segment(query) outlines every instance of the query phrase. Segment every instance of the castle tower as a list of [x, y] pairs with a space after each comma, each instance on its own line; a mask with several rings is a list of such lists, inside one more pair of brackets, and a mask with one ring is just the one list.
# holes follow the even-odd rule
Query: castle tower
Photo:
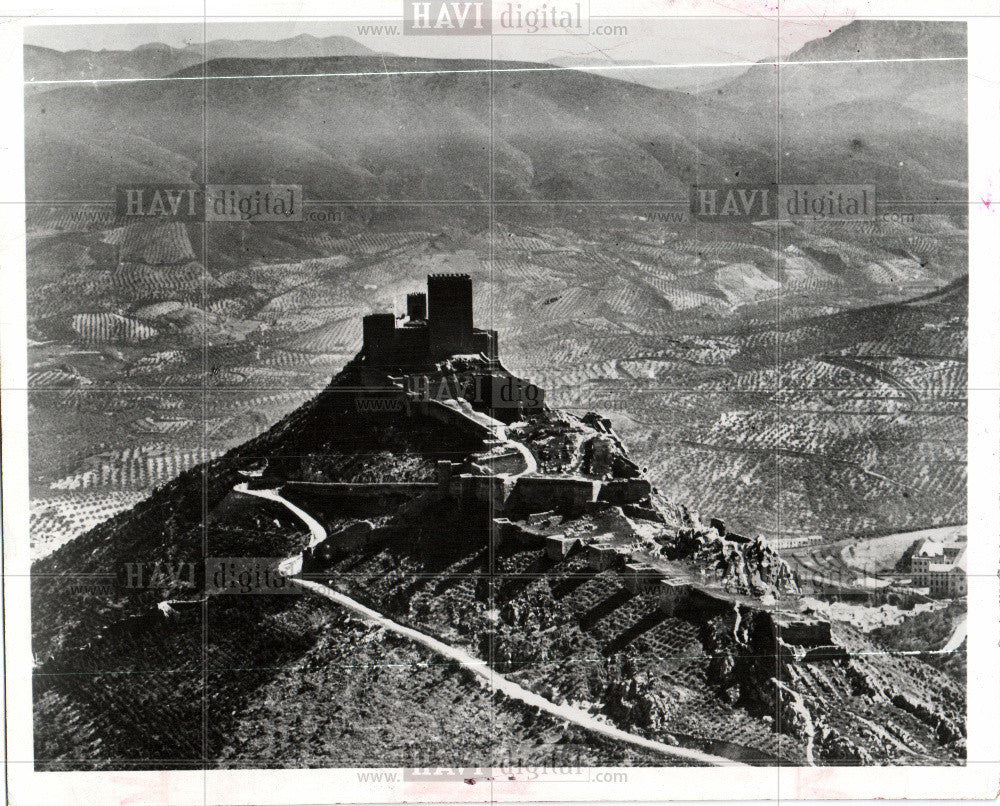
[[407, 294], [407, 315], [410, 320], [415, 321], [425, 320], [427, 313], [427, 298], [425, 293], [418, 292]]
[[436, 359], [458, 353], [472, 352], [473, 311], [472, 298], [472, 283], [469, 274], [437, 274], [428, 276], [428, 312], [429, 344], [432, 358]]
[[377, 313], [363, 316], [363, 353], [367, 362], [377, 365], [385, 365], [391, 363], [393, 357], [395, 334], [395, 316], [391, 313]]

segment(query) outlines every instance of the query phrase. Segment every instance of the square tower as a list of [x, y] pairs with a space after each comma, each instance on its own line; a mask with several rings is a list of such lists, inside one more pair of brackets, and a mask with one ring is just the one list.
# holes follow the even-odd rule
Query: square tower
[[436, 274], [428, 276], [428, 313], [429, 345], [432, 359], [438, 359], [454, 354], [472, 352], [474, 348], [472, 343], [473, 321], [472, 282], [469, 274]]
[[395, 342], [395, 316], [391, 313], [377, 313], [364, 316], [362, 321], [363, 329], [363, 353], [367, 362], [376, 365], [385, 365], [391, 363], [393, 358]]
[[426, 320], [427, 310], [427, 305], [426, 294], [421, 292], [407, 294], [407, 316], [412, 321]]

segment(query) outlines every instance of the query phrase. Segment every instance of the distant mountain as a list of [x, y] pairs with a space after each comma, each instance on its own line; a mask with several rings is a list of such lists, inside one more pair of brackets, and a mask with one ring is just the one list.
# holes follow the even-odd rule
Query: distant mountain
[[[293, 182], [305, 185], [310, 196], [331, 199], [508, 199], [589, 199], [646, 200], [686, 197], [691, 183], [772, 182], [779, 149], [783, 182], [875, 182], [882, 198], [964, 198], [966, 143], [964, 62], [896, 63], [787, 67], [782, 70], [780, 131], [775, 122], [777, 87], [773, 67], [755, 67], [718, 90], [697, 95], [651, 88], [612, 77], [530, 63], [506, 62], [490, 77], [495, 62], [351, 55], [291, 58], [221, 58], [175, 71], [176, 77], [210, 76], [206, 108], [200, 81], [63, 87], [29, 99], [26, 109], [28, 198], [95, 198], [122, 182], [200, 182], [203, 162], [214, 182]], [[847, 27], [802, 49], [816, 59], [838, 60], [879, 50], [869, 42], [886, 38], [876, 22]], [[917, 38], [908, 49], [897, 41], [889, 53], [959, 52], [957, 33], [932, 35], [932, 22], [909, 27], [887, 22], [889, 32]], [[273, 44], [274, 49], [334, 49], [344, 42], [299, 37]], [[178, 58], [157, 48], [130, 57], [155, 60]], [[951, 99], [931, 114], [921, 109], [944, 95]], [[226, 43], [238, 51], [249, 43]], [[935, 48], [919, 44], [930, 36]]]
[[[965, 61], [933, 61], [940, 59], [965, 59], [967, 55], [966, 23], [962, 22], [930, 22], [899, 20], [858, 20], [835, 30], [827, 36], [807, 43], [785, 60], [789, 64], [780, 68], [780, 96], [785, 118], [820, 108], [846, 103], [875, 102], [883, 106], [878, 116], [889, 120], [902, 108], [953, 121], [965, 121], [967, 105], [967, 65]], [[778, 96], [779, 74], [771, 62], [751, 68], [724, 86], [709, 91], [713, 98], [742, 108], [774, 108]]]
[[578, 69], [609, 77], [625, 80], [655, 88], [691, 92], [703, 92], [724, 85], [743, 72], [745, 68], [740, 66], [687, 68], [679, 66], [656, 67], [657, 62], [647, 60], [619, 62], [604, 58], [571, 55], [549, 59], [548, 63], [560, 67]]
[[66, 52], [25, 44], [24, 53], [25, 80], [32, 81], [162, 77], [214, 58], [253, 58], [330, 57], [376, 55], [374, 51], [345, 36], [318, 37], [304, 34], [295, 37], [274, 41], [218, 39], [177, 48], [158, 42], [143, 44], [132, 50], [76, 50]]
[[133, 49], [134, 52], [151, 51], [159, 51], [168, 52], [173, 50], [170, 45], [160, 42], [154, 42], [140, 45]]
[[[60, 88], [28, 100], [27, 110], [28, 196], [93, 198], [124, 182], [200, 181], [203, 156], [207, 158], [212, 182], [295, 182], [304, 184], [312, 197], [351, 199], [437, 198], [483, 200], [490, 195], [490, 147], [493, 143], [494, 193], [504, 199], [573, 198], [651, 199], [684, 196], [697, 175], [716, 182], [738, 170], [769, 177], [773, 156], [757, 145], [766, 134], [748, 125], [716, 125], [730, 115], [724, 107], [681, 93], [661, 91], [605, 77], [523, 63], [506, 64], [538, 71], [496, 73], [491, 90], [489, 61], [348, 57], [289, 59], [219, 59], [178, 72], [176, 76], [248, 76], [208, 81], [205, 107], [201, 82], [185, 81]], [[207, 155], [202, 154], [203, 108], [207, 108]]]
[[335, 35], [324, 37], [318, 37], [307, 34], [302, 34], [295, 37], [275, 41], [259, 40], [238, 40], [218, 39], [209, 41], [204, 48], [198, 45], [190, 45], [184, 50], [200, 54], [204, 53], [209, 59], [224, 58], [281, 58], [310, 57], [327, 58], [349, 56], [365, 56], [378, 55], [376, 52], [348, 37]]
[[829, 35], [808, 42], [788, 59], [805, 61], [834, 58], [887, 60], [909, 58], [921, 58], [926, 59], [967, 55], [967, 23], [911, 20], [857, 20], [832, 31]]
[[[162, 77], [202, 60], [180, 49], [174, 49], [160, 43], [152, 43], [129, 51], [107, 50], [96, 51], [84, 50], [62, 51], [30, 45], [24, 46], [24, 81], [51, 81]], [[40, 87], [26, 87], [26, 91], [50, 88], [44, 85]]]

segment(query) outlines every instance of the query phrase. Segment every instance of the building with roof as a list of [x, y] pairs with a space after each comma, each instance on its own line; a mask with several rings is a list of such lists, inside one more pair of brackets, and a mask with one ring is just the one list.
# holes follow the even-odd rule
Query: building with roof
[[911, 572], [913, 584], [918, 587], [927, 588], [932, 596], [951, 597], [965, 595], [967, 590], [967, 570], [966, 537], [943, 540], [936, 538], [926, 538], [918, 541], [911, 558]]

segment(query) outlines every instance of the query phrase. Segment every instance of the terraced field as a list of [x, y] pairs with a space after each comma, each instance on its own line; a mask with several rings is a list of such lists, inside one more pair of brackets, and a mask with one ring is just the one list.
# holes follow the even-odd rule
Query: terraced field
[[172, 445], [147, 444], [139, 448], [128, 449], [115, 453], [105, 453], [87, 457], [77, 471], [52, 483], [51, 488], [55, 490], [84, 490], [97, 487], [114, 487], [147, 489], [155, 487], [194, 467], [219, 455], [221, 451], [204, 451], [199, 448], [182, 449]]
[[[578, 560], [552, 566], [539, 551], [524, 551], [496, 556], [496, 575], [489, 574], [489, 553], [478, 549], [443, 567], [429, 566], [392, 550], [349, 560], [330, 569], [332, 583], [354, 597], [380, 604], [416, 627], [491, 658], [496, 668], [514, 681], [557, 702], [602, 711], [617, 724], [657, 740], [673, 734], [725, 754], [759, 763], [778, 757], [780, 740], [770, 725], [719, 699], [708, 679], [710, 659], [701, 642], [698, 624], [660, 614], [653, 597], [628, 595], [614, 571], [592, 576]], [[640, 678], [654, 680], [668, 706], [653, 721], [638, 724], [620, 699], [641, 699], [641, 695], [618, 688], [625, 666]], [[489, 616], [490, 608], [499, 612], [495, 625]]]
[[30, 553], [33, 560], [42, 558], [93, 527], [123, 511], [130, 509], [147, 496], [145, 491], [101, 491], [83, 493], [77, 492], [32, 499], [30, 507]]

